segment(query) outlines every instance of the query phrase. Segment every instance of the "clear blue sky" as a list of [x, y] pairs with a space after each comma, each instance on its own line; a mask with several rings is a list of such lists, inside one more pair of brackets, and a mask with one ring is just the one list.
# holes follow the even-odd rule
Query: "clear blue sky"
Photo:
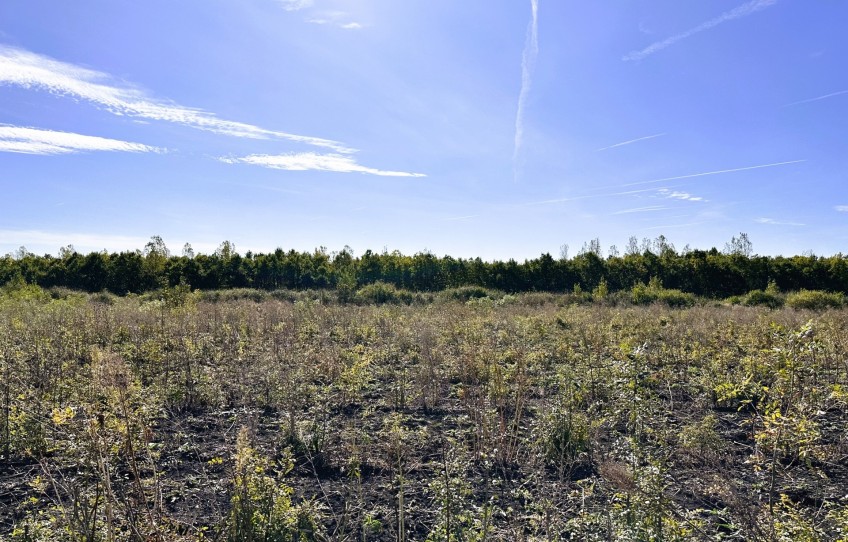
[[230, 239], [240, 252], [316, 248], [416, 252], [427, 249], [439, 255], [524, 260], [569, 244], [573, 255], [590, 238], [623, 249], [629, 237], [667, 236], [677, 247], [718, 248], [739, 232], [747, 232], [757, 254], [848, 253], [848, 44], [848, 3], [835, 1], [755, 0], [587, 2], [552, 0], [152, 0], [142, 2], [5, 0], [0, 7], [0, 254], [24, 246], [40, 255], [70, 243], [80, 251], [141, 249], [151, 235], [161, 235], [175, 254], [187, 242], [203, 253]]

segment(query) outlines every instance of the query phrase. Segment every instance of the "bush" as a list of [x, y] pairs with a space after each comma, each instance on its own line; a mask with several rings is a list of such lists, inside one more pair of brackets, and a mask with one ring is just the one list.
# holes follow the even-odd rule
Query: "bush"
[[670, 307], [676, 308], [693, 307], [696, 303], [696, 298], [694, 294], [675, 289], [662, 289], [659, 294], [658, 300]]
[[413, 293], [409, 291], [396, 288], [394, 285], [379, 281], [374, 283], [364, 286], [355, 293], [353, 300], [358, 304], [401, 304], [424, 303], [425, 299], [422, 295]]
[[834, 293], [817, 290], [802, 290], [788, 295], [786, 299], [786, 304], [795, 309], [824, 310], [830, 308], [841, 308], [844, 304], [844, 295], [841, 293]]
[[765, 306], [774, 309], [782, 307], [784, 304], [784, 299], [780, 294], [767, 290], [753, 290], [746, 295], [743, 300], [744, 305], [749, 306]]
[[636, 284], [631, 291], [631, 303], [638, 305], [645, 305], [660, 301], [670, 307], [676, 308], [689, 307], [694, 306], [696, 302], [696, 298], [693, 294], [674, 289], [664, 289], [657, 279], [653, 278], [647, 286], [643, 283]]
[[477, 299], [487, 297], [495, 298], [500, 297], [501, 294], [480, 286], [463, 286], [461, 287], [443, 290], [439, 295], [439, 297], [446, 300], [457, 301], [464, 303], [471, 299]]
[[200, 293], [200, 298], [202, 301], [215, 303], [220, 302], [225, 302], [246, 299], [256, 302], [265, 301], [268, 297], [268, 293], [262, 290], [247, 288], [235, 288], [233, 289], [205, 291]]

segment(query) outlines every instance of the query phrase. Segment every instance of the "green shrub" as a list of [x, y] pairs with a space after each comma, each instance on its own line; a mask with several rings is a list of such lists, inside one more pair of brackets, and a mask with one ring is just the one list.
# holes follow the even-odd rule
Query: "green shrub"
[[252, 448], [247, 430], [243, 427], [238, 436], [232, 485], [231, 507], [226, 538], [229, 542], [261, 541], [270, 542], [305, 542], [324, 539], [321, 527], [321, 512], [314, 501], [306, 501], [295, 505], [292, 499], [294, 489], [279, 478], [284, 478], [292, 469], [294, 464], [289, 454], [284, 454], [282, 459], [276, 465]]
[[379, 281], [374, 283], [364, 286], [357, 291], [353, 298], [354, 302], [358, 304], [402, 304], [423, 303], [427, 300], [420, 294], [416, 294], [407, 290], [397, 289], [394, 285]]
[[216, 303], [233, 301], [245, 299], [253, 301], [258, 303], [267, 299], [269, 295], [267, 291], [249, 288], [235, 288], [231, 289], [206, 291], [200, 293], [200, 299], [203, 301]]
[[695, 305], [696, 301], [695, 295], [690, 293], [675, 289], [664, 289], [659, 292], [658, 300], [670, 307], [675, 308], [691, 307]]
[[439, 293], [439, 297], [446, 300], [466, 302], [470, 299], [475, 299], [487, 297], [495, 298], [500, 296], [501, 294], [480, 286], [462, 286], [462, 287], [447, 289]]
[[817, 290], [803, 290], [788, 295], [786, 299], [786, 304], [791, 307], [797, 309], [822, 310], [830, 308], [841, 308], [844, 304], [844, 295], [841, 293], [834, 293]]
[[754, 290], [745, 295], [743, 301], [744, 305], [749, 306], [765, 306], [774, 309], [782, 307], [784, 304], [784, 298], [778, 293], [773, 292], [768, 290]]
[[663, 288], [659, 280], [653, 277], [647, 286], [643, 283], [636, 284], [631, 291], [631, 303], [638, 305], [647, 305], [656, 302], [660, 302], [670, 307], [677, 308], [690, 307], [696, 304], [696, 298], [693, 294], [674, 289], [667, 289]]
[[580, 452], [585, 450], [589, 443], [589, 421], [585, 414], [561, 409], [556, 409], [542, 421], [541, 446], [546, 459], [557, 466], [565, 466], [575, 460]]
[[20, 279], [11, 281], [4, 285], [0, 289], [0, 297], [5, 297], [12, 300], [21, 301], [49, 302], [51, 298], [50, 294], [35, 284], [29, 284]]

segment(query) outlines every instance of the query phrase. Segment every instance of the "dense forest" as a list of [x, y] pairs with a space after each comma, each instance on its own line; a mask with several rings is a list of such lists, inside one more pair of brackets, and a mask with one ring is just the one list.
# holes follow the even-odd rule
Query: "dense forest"
[[776, 257], [754, 255], [748, 235], [741, 233], [720, 250], [678, 250], [662, 236], [639, 243], [632, 237], [622, 256], [613, 246], [605, 258], [597, 239], [586, 243], [576, 256], [568, 257], [566, 247], [557, 259], [547, 253], [523, 262], [439, 257], [426, 251], [409, 256], [396, 251], [379, 253], [369, 250], [356, 257], [350, 248], [331, 253], [322, 247], [310, 253], [279, 249], [268, 254], [238, 253], [233, 244], [225, 240], [214, 254], [195, 254], [188, 244], [179, 256], [172, 254], [160, 237], [154, 235], [144, 249], [117, 253], [97, 252], [82, 255], [69, 246], [62, 249], [59, 256], [31, 254], [23, 247], [16, 253], [0, 258], [0, 284], [19, 281], [46, 287], [63, 287], [91, 292], [109, 291], [117, 294], [138, 293], [184, 284], [193, 289], [257, 288], [262, 290], [324, 288], [351, 290], [380, 281], [410, 291], [425, 292], [472, 285], [513, 293], [534, 291], [563, 292], [577, 290], [590, 291], [602, 284], [613, 293], [655, 280], [667, 288], [706, 297], [721, 298], [764, 289], [771, 283], [781, 291], [816, 290], [848, 293], [848, 257], [841, 254], [825, 257], [812, 255]]

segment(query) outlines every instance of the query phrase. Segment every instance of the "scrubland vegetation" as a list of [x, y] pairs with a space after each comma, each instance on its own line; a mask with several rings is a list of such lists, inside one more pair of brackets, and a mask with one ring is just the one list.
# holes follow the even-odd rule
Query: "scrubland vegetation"
[[121, 297], [14, 283], [4, 286], [0, 302], [0, 536], [13, 540], [445, 541], [504, 540], [848, 540], [848, 317], [839, 294], [805, 291], [784, 295], [774, 285], [723, 301], [700, 299], [654, 280], [612, 294], [603, 280], [588, 292], [510, 294], [480, 287], [414, 293], [382, 282], [340, 290], [193, 292], [183, 285], [142, 295]]

